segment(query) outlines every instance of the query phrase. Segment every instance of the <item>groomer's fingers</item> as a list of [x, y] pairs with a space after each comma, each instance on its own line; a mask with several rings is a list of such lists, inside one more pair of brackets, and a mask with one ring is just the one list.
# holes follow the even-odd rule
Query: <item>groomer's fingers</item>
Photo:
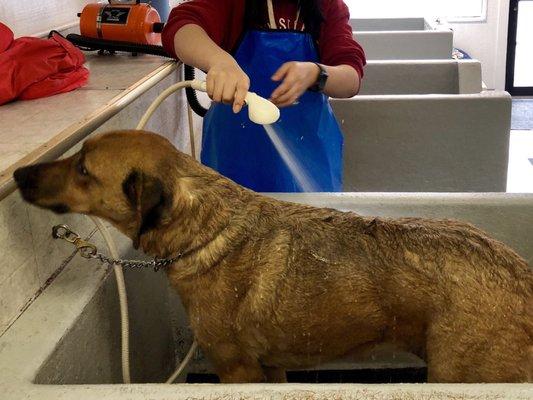
[[287, 92], [291, 88], [294, 83], [294, 77], [291, 73], [294, 62], [289, 62], [282, 65], [278, 70], [271, 78], [275, 81], [279, 81], [283, 79], [283, 82], [273, 91], [271, 95], [271, 99], [273, 100]]
[[295, 88], [298, 89], [300, 85], [300, 83], [296, 78], [295, 76], [288, 75], [285, 79], [273, 92], [271, 96], [271, 100], [275, 102], [278, 101], [279, 98], [283, 96], [287, 93]]
[[292, 62], [286, 62], [288, 63], [284, 63], [276, 72], [272, 77], [271, 79], [275, 81], [279, 81], [282, 80], [289, 71], [291, 67], [294, 63]]
[[248, 92], [249, 86], [249, 80], [245, 81], [240, 81], [237, 85], [235, 96], [233, 104], [233, 112], [236, 113], [240, 112], [245, 102], [245, 99]]
[[218, 79], [215, 81], [213, 93], [212, 100], [216, 102], [222, 102], [225, 83], [222, 79]]
[[225, 82], [222, 97], [222, 101], [226, 104], [233, 104], [236, 92], [236, 89], [237, 83], [235, 80], [231, 79]]
[[292, 89], [297, 82], [292, 78], [289, 76], [285, 78], [285, 79], [272, 93], [270, 98], [274, 101], [278, 98], [286, 93]]
[[213, 95], [215, 87], [215, 80], [213, 76], [213, 75], [208, 73], [206, 79], [206, 88], [208, 96], [212, 99], [213, 99]]
[[303, 90], [298, 86], [294, 86], [294, 87], [276, 99], [274, 102], [278, 107], [283, 107], [291, 105], [300, 97], [303, 92]]

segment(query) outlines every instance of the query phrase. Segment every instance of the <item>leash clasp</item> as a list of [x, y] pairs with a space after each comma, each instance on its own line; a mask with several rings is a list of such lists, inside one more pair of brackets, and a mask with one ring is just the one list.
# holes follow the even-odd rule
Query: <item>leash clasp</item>
[[90, 259], [95, 257], [97, 253], [97, 247], [94, 245], [90, 243], [85, 241], [80, 238], [80, 239], [76, 240], [75, 244], [81, 256], [85, 258]]
[[92, 244], [84, 240], [75, 232], [70, 229], [67, 225], [61, 224], [53, 227], [52, 232], [52, 237], [58, 239], [62, 239], [66, 241], [75, 245], [79, 252], [82, 257], [89, 259], [95, 257], [97, 253], [97, 248]]
[[71, 243], [75, 244], [77, 240], [81, 239], [79, 235], [70, 229], [67, 225], [62, 224], [60, 225], [53, 226], [52, 233], [53, 238], [58, 239], [62, 239], [70, 243]]

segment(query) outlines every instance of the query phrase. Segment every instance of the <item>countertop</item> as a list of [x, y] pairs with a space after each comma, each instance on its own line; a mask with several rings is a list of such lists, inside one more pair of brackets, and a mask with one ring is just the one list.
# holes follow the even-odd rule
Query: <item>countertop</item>
[[90, 79], [86, 86], [75, 91], [46, 98], [28, 101], [16, 101], [0, 107], [0, 119], [1, 123], [0, 136], [0, 200], [16, 190], [12, 175], [14, 170], [25, 165], [55, 159], [87, 136], [97, 128], [179, 67], [177, 62], [154, 56], [106, 55], [102, 56], [92, 53], [86, 55], [87, 61], [85, 65], [90, 71]]

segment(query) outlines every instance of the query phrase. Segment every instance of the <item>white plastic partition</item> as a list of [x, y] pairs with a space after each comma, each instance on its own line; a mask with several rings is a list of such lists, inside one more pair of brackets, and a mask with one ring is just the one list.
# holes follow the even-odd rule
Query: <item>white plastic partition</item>
[[344, 191], [381, 192], [504, 192], [506, 188], [510, 130], [511, 98], [507, 92], [482, 92], [475, 94], [391, 95], [360, 96], [346, 100], [333, 100], [332, 105], [345, 136], [344, 153]]
[[391, 95], [430, 94], [473, 94], [482, 92], [482, 73], [480, 61], [474, 60], [449, 60], [395, 60], [369, 61], [365, 69], [365, 74], [359, 95]]
[[427, 59], [451, 59], [453, 44], [453, 31], [447, 27], [433, 24], [423, 18], [386, 18], [384, 19], [352, 19], [350, 22], [354, 31], [354, 38], [363, 46], [368, 60], [383, 60], [400, 59], [404, 60]]
[[506, 188], [511, 114], [511, 98], [507, 92], [483, 91], [480, 62], [474, 60], [382, 60], [369, 62], [366, 68], [360, 94], [352, 99], [333, 99], [332, 105], [345, 136], [344, 155], [344, 191], [383, 192], [504, 192]]

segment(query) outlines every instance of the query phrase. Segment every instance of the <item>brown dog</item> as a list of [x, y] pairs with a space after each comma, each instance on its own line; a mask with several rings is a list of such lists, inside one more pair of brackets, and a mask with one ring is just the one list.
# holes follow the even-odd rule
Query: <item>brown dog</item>
[[314, 365], [350, 353], [363, 351], [381, 343], [391, 343], [425, 358], [431, 382], [523, 382], [533, 379], [533, 276], [525, 261], [507, 247], [469, 224], [444, 220], [368, 218], [349, 213], [282, 202], [248, 191], [180, 152], [161, 136], [135, 131], [108, 133], [87, 141], [79, 153], [67, 159], [18, 169], [14, 176], [26, 201], [59, 212], [74, 212], [99, 216], [111, 222], [146, 252], [159, 258], [184, 253], [166, 272], [186, 307], [194, 334], [223, 382], [283, 381], [285, 369]]

